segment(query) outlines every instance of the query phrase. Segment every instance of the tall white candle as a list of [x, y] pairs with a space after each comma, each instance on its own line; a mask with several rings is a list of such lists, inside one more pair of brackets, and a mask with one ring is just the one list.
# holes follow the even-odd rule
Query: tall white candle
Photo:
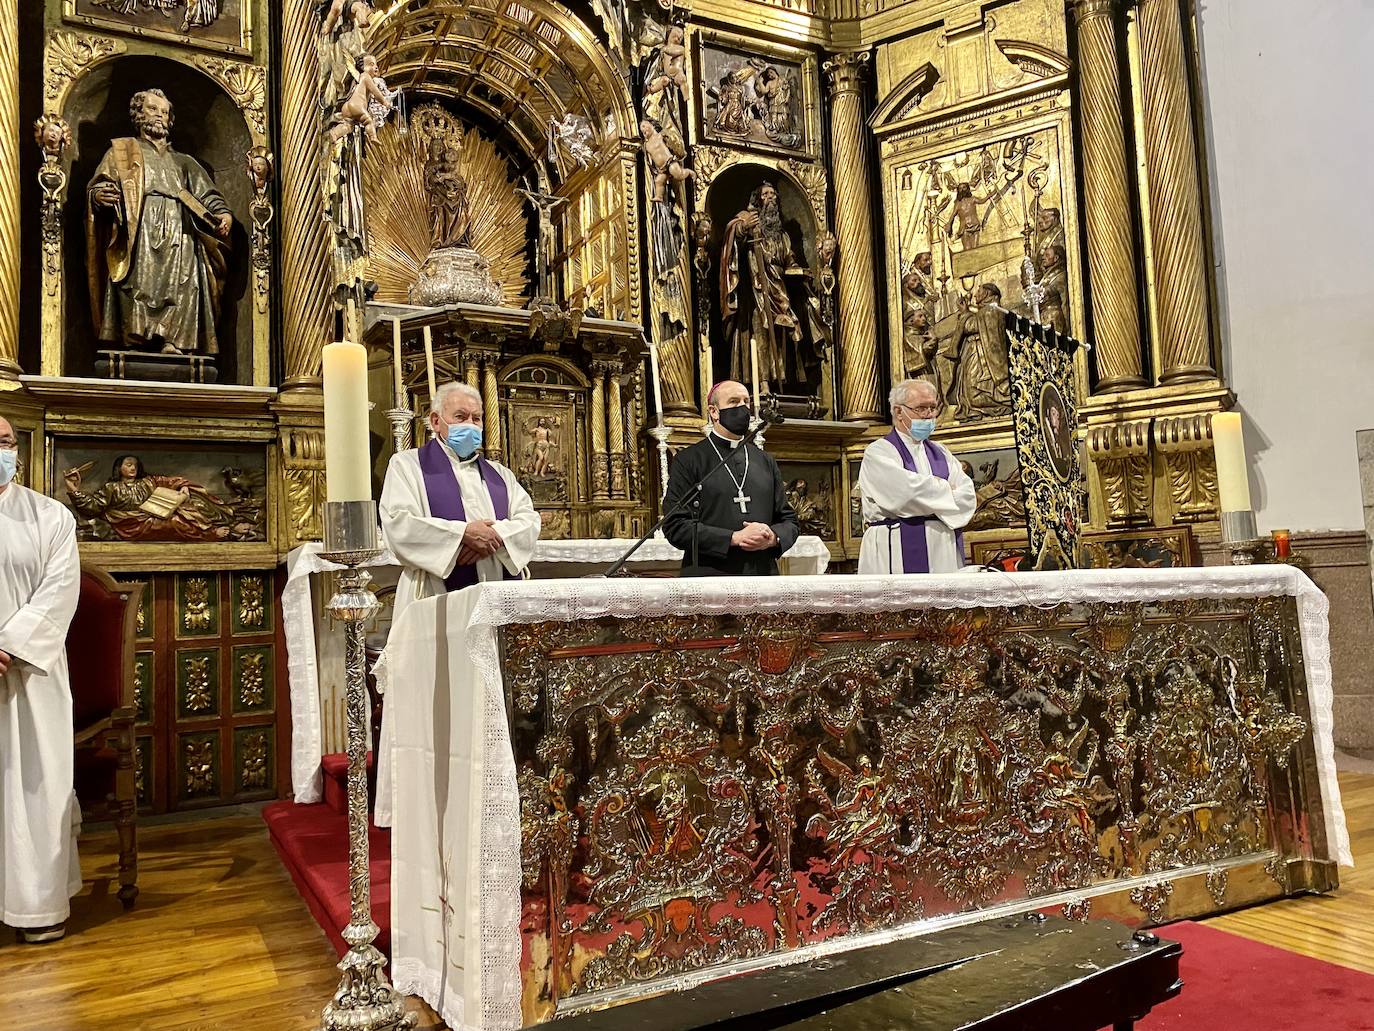
[[367, 350], [362, 344], [336, 341], [323, 347], [323, 374], [327, 495], [329, 501], [367, 501], [372, 497], [370, 473]]
[[751, 335], [750, 340], [750, 352], [752, 383], [753, 403], [755, 413], [760, 412], [760, 390], [757, 339]]
[[1212, 415], [1212, 428], [1216, 463], [1219, 504], [1221, 512], [1234, 512], [1249, 511], [1252, 507], [1248, 479], [1248, 473], [1241, 418], [1238, 413], [1229, 412]]
[[431, 405], [437, 392], [437, 388], [432, 339], [432, 329], [426, 325], [423, 330], [424, 348], [428, 379], [429, 395]]
[[405, 396], [402, 361], [402, 337], [401, 322], [399, 318], [392, 318], [393, 336], [393, 357], [395, 402], [398, 406], [403, 403]]
[[654, 341], [649, 341], [649, 351], [653, 397], [656, 415], [657, 425], [663, 425], [664, 417], [661, 392], [660, 369], [657, 347]]

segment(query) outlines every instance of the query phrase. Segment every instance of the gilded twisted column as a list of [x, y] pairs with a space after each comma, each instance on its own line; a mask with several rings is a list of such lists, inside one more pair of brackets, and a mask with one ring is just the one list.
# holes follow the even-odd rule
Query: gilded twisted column
[[1137, 299], [1136, 261], [1129, 190], [1120, 74], [1114, 19], [1119, 0], [1074, 0], [1079, 49], [1084, 192], [1094, 334], [1099, 378], [1098, 390], [1104, 392], [1146, 386], [1142, 373], [1140, 320]]
[[600, 363], [594, 363], [592, 369], [592, 391], [590, 411], [590, 433], [592, 456], [592, 475], [593, 497], [603, 499], [609, 496], [609, 459], [607, 453], [607, 429], [605, 395], [605, 374]]
[[502, 436], [499, 412], [499, 390], [497, 380], [497, 369], [496, 356], [491, 355], [484, 364], [482, 392], [484, 408], [484, 453], [487, 458], [496, 461], [503, 461]]
[[18, 380], [20, 262], [19, 84], [18, 79], [18, 0], [0, 0], [0, 383]]
[[615, 497], [625, 497], [625, 442], [624, 419], [621, 385], [617, 374], [613, 371], [608, 377], [608, 410], [609, 438], [608, 442], [609, 460], [610, 494]]
[[869, 178], [868, 129], [865, 118], [862, 74], [871, 57], [867, 51], [838, 53], [824, 63], [831, 95], [831, 139], [833, 156], [836, 236], [838, 245], [839, 327], [837, 348], [841, 377], [842, 418], [854, 421], [875, 421], [882, 418], [878, 344], [871, 192]]
[[1160, 383], [1188, 382], [1214, 377], [1211, 355], [1206, 255], [1201, 222], [1201, 187], [1190, 98], [1182, 17], [1178, 0], [1142, 0], [1138, 9], [1144, 124], [1144, 146], [1150, 199], [1148, 228], [1152, 247], [1161, 362]]
[[279, 65], [281, 86], [280, 123], [282, 159], [280, 168], [282, 299], [285, 388], [317, 386], [322, 348], [331, 334], [332, 308], [329, 283], [330, 253], [323, 208], [320, 159], [322, 132], [317, 92], [319, 78], [316, 47], [319, 28], [315, 0], [283, 0]]

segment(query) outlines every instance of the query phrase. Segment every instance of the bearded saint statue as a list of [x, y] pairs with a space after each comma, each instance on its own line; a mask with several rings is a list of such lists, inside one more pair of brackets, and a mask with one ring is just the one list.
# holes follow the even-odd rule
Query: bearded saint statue
[[226, 243], [233, 221], [229, 206], [199, 161], [176, 151], [168, 140], [173, 121], [172, 105], [160, 89], [136, 92], [130, 102], [130, 117], [139, 136], [113, 139], [88, 186], [88, 272], [94, 319], [101, 342], [161, 350], [165, 353], [218, 353], [216, 325], [227, 275]]
[[720, 291], [724, 329], [731, 351], [731, 378], [752, 385], [751, 335], [757, 342], [760, 388], [781, 393], [790, 382], [813, 391], [819, 387], [819, 369], [827, 339], [816, 306], [805, 302], [800, 318], [789, 295], [788, 277], [793, 277], [809, 295], [809, 271], [797, 256], [783, 223], [777, 190], [771, 183], [763, 183], [752, 192], [747, 209], [737, 214], [727, 226], [720, 259]]

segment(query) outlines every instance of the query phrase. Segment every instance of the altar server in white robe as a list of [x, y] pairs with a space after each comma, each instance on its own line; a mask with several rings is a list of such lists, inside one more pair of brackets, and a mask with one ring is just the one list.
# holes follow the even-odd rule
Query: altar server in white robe
[[[380, 513], [384, 542], [403, 568], [391, 615], [393, 625], [412, 602], [482, 582], [521, 578], [531, 559], [541, 531], [541, 517], [512, 471], [500, 463], [478, 456], [483, 437], [483, 399], [477, 390], [466, 383], [450, 382], [439, 387], [431, 403], [430, 424], [433, 436], [423, 447], [398, 453], [390, 460], [381, 495]], [[384, 716], [378, 761], [377, 825], [390, 824], [390, 737]], [[374, 669], [380, 690], [386, 692], [388, 663], [385, 652]]]
[[73, 709], [64, 644], [79, 596], [80, 567], [73, 516], [63, 504], [13, 482], [17, 460], [17, 439], [10, 422], [0, 417], [0, 904], [5, 924], [19, 929], [25, 941], [37, 943], [61, 939], [69, 912], [69, 900], [82, 886], [75, 841], [81, 820], [73, 789]]
[[976, 489], [955, 456], [946, 447], [930, 440], [940, 406], [936, 387], [924, 379], [909, 379], [895, 385], [890, 394], [894, 430], [867, 446], [860, 468], [859, 480], [865, 529], [859, 560], [859, 574], [874, 574], [958, 571], [964, 564], [963, 528], [972, 519], [976, 505]]

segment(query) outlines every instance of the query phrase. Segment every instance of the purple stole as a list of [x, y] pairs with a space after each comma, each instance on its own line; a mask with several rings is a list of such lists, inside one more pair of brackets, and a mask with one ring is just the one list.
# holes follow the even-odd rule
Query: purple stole
[[[903, 568], [906, 573], [926, 573], [930, 571], [925, 523], [939, 518], [930, 515], [884, 519], [873, 524], [900, 528]], [[950, 477], [949, 464], [942, 449], [927, 440], [923, 444], [932, 474], [948, 481]], [[912, 455], [899, 433], [895, 429], [884, 438], [898, 451], [907, 472], [919, 473]], [[963, 565], [964, 539], [962, 530], [956, 532], [956, 544], [960, 565]]]
[[[446, 450], [438, 440], [431, 438], [419, 451], [419, 461], [431, 516], [454, 521], [467, 521], [460, 488]], [[505, 481], [493, 466], [480, 456], [477, 461], [482, 478], [492, 501], [494, 514], [497, 520], [509, 519], [509, 497]], [[453, 591], [478, 583], [477, 567], [473, 565], [455, 565], [454, 570], [445, 580], [446, 590]], [[515, 579], [509, 572], [505, 571], [505, 579]]]

